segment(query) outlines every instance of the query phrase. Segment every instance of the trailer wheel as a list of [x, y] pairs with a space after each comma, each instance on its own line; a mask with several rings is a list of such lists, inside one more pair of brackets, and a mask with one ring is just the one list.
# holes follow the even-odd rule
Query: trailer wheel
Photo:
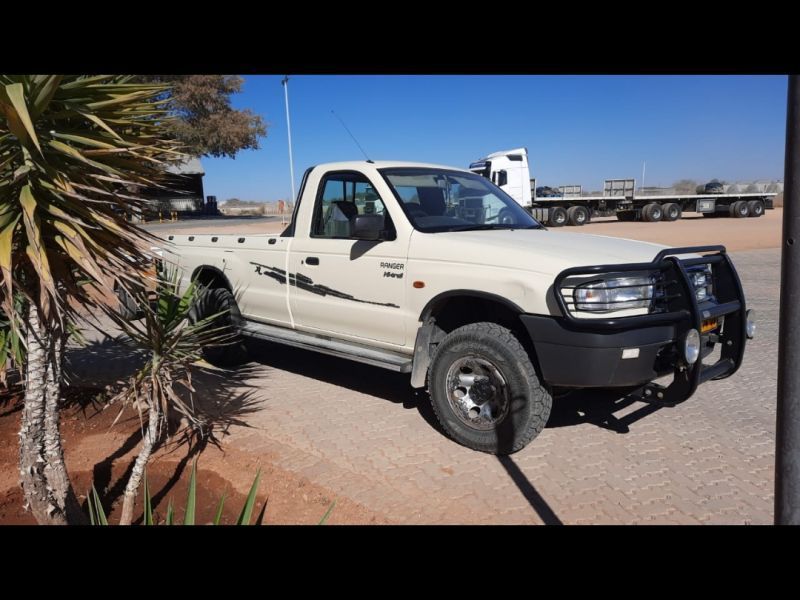
[[662, 208], [659, 204], [654, 203], [650, 203], [642, 209], [642, 215], [644, 220], [648, 222], [657, 222], [661, 220], [663, 216], [664, 212]]
[[670, 222], [675, 221], [681, 218], [682, 214], [682, 210], [680, 206], [676, 203], [669, 203], [663, 206], [663, 220]]
[[763, 201], [759, 200], [753, 200], [748, 202], [749, 214], [750, 217], [759, 217], [764, 214], [765, 208]]
[[585, 224], [589, 221], [589, 211], [585, 207], [581, 206], [573, 206], [568, 209], [568, 216], [570, 225], [577, 226], [581, 226]]
[[429, 369], [428, 387], [434, 412], [446, 433], [457, 442], [472, 449], [493, 454], [508, 455], [522, 449], [543, 430], [550, 414], [552, 403], [551, 394], [539, 379], [527, 351], [512, 331], [496, 323], [480, 322], [461, 327], [449, 333], [438, 346]]
[[733, 203], [730, 207], [730, 216], [737, 218], [744, 218], [749, 216], [750, 210], [747, 202], [741, 200]]
[[624, 210], [616, 212], [616, 216], [619, 221], [623, 221], [627, 222], [634, 221], [636, 217], [636, 210]]
[[555, 227], [560, 227], [566, 224], [568, 219], [568, 215], [567, 210], [562, 207], [554, 207], [550, 212], [550, 214], [548, 222], [550, 226]]

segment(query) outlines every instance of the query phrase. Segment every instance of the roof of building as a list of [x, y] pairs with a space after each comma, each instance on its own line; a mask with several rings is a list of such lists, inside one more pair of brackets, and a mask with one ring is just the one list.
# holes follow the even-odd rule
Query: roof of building
[[205, 172], [199, 158], [197, 157], [191, 157], [180, 163], [168, 167], [167, 170], [170, 173], [182, 175], [205, 175]]

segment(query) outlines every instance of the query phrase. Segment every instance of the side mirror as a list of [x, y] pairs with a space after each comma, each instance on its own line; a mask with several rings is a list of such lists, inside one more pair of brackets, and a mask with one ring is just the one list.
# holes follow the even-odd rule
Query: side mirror
[[358, 240], [377, 241], [383, 239], [382, 233], [385, 226], [384, 215], [372, 214], [355, 215], [351, 222], [351, 228], [350, 237]]

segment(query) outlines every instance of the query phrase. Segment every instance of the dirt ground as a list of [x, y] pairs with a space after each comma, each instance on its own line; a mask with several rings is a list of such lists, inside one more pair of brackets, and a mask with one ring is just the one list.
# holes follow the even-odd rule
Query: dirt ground
[[[267, 502], [264, 524], [316, 524], [335, 501], [328, 524], [392, 523], [387, 518], [290, 470], [278, 467], [269, 452], [246, 452], [223, 443], [219, 445], [192, 446], [175, 439], [152, 458], [148, 473], [157, 518], [163, 519], [168, 501], [172, 500], [178, 522], [182, 520], [192, 460], [198, 458], [198, 523], [211, 522], [221, 495], [226, 495], [223, 523], [234, 523], [258, 468], [262, 469], [256, 512]], [[68, 468], [81, 503], [94, 481], [112, 523], [118, 520], [123, 487], [141, 438], [138, 416], [130, 414], [111, 427], [117, 411], [103, 411], [89, 401], [98, 391], [82, 387], [73, 392], [63, 414], [62, 427]], [[782, 209], [774, 209], [757, 219], [708, 219], [690, 214], [675, 223], [623, 223], [611, 218], [597, 219], [581, 229], [565, 228], [561, 230], [636, 239], [678, 246], [722, 243], [731, 251], [776, 248], [780, 244]], [[18, 397], [0, 397], [0, 524], [33, 524], [33, 518], [23, 510], [22, 494], [18, 484], [17, 463], [20, 404]], [[182, 223], [180, 228], [160, 227], [154, 233], [162, 237], [170, 233], [277, 233], [286, 227], [275, 221], [255, 220], [251, 223], [230, 224], [226, 227], [206, 222], [187, 228], [188, 223]], [[141, 515], [141, 498], [137, 503], [137, 515]]]
[[[762, 249], [780, 247], [783, 208], [768, 210], [761, 218], [726, 218], [708, 219], [697, 213], [686, 213], [682, 219], [674, 222], [620, 222], [614, 217], [597, 218], [583, 228], [565, 227], [552, 231], [576, 232], [654, 242], [676, 247], [703, 244], [723, 244], [730, 251]], [[184, 222], [172, 229], [166, 223], [153, 232], [162, 237], [172, 233], [186, 234], [191, 233], [233, 233], [250, 234], [279, 233], [286, 227], [278, 221], [256, 220], [248, 223], [225, 226], [218, 223], [198, 222], [198, 227], [188, 228]]]
[[[225, 495], [221, 524], [235, 524], [259, 467], [261, 474], [253, 520], [263, 510], [263, 524], [317, 524], [333, 504], [327, 524], [384, 524], [388, 521], [344, 497], [339, 496], [305, 478], [276, 467], [270, 463], [270, 456], [245, 454], [224, 446], [188, 444], [179, 434], [152, 457], [148, 470], [148, 478], [156, 521], [163, 522], [169, 501], [174, 505], [176, 523], [182, 523], [193, 459], [197, 458], [197, 492], [196, 523], [212, 523], [221, 497]], [[61, 427], [65, 450], [65, 458], [72, 483], [81, 503], [85, 508], [87, 495], [93, 483], [99, 493], [110, 524], [118, 522], [121, 509], [122, 494], [141, 439], [139, 416], [130, 410], [113, 426], [118, 410], [101, 410], [100, 405], [92, 402], [101, 391], [97, 389], [77, 389], [68, 396]], [[35, 524], [35, 520], [23, 508], [23, 495], [17, 478], [18, 440], [21, 400], [18, 396], [0, 396], [0, 525]], [[140, 487], [134, 522], [141, 522], [143, 491]]]

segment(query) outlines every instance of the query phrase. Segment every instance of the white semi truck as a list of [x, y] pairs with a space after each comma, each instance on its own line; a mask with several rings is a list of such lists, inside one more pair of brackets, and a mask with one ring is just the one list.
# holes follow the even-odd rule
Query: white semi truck
[[775, 193], [705, 194], [671, 195], [636, 195], [633, 179], [605, 179], [603, 194], [592, 196], [580, 195], [579, 186], [565, 186], [559, 189], [559, 193], [550, 193], [544, 197], [536, 196], [536, 180], [530, 176], [527, 148], [518, 148], [512, 150], [495, 152], [469, 165], [469, 170], [490, 180], [511, 196], [538, 220], [554, 227], [566, 225], [580, 226], [589, 222], [593, 216], [615, 216], [622, 221], [640, 220], [649, 222], [674, 221], [681, 218], [683, 212], [697, 212], [706, 217], [729, 216], [738, 218], [763, 216], [765, 209], [772, 209]]

